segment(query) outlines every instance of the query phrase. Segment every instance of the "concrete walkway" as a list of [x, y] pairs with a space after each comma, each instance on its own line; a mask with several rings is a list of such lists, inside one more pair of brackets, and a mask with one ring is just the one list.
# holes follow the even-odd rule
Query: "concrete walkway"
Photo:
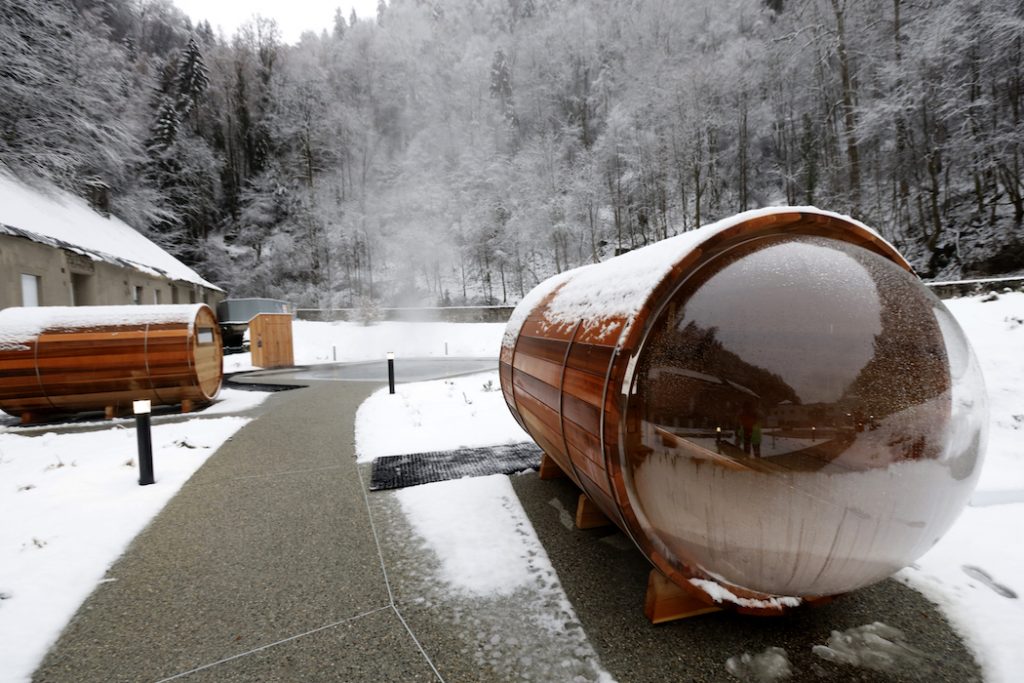
[[[530, 634], [529, 606], [516, 598], [466, 600], [436, 586], [435, 559], [415, 541], [392, 492], [366, 494], [368, 467], [355, 464], [353, 424], [357, 406], [378, 386], [344, 382], [315, 382], [308, 388], [271, 395], [258, 417], [223, 446], [135, 540], [80, 609], [35, 674], [34, 681], [73, 682], [152, 681], [462, 681], [573, 680], [556, 667], [580, 655], [579, 635]], [[655, 628], [645, 622], [641, 610], [648, 565], [620, 533], [610, 530], [578, 531], [570, 523], [577, 493], [567, 481], [545, 481], [526, 475], [512, 478], [514, 488], [563, 585], [586, 637], [605, 669], [619, 681], [736, 681], [724, 669], [728, 657], [784, 646], [795, 668], [791, 681], [978, 681], [980, 670], [938, 611], [917, 593], [891, 580], [819, 608], [781, 619], [759, 619], [720, 613]], [[831, 664], [812, 656], [811, 647], [827, 642], [829, 633], [877, 621], [902, 629], [924, 659], [890, 674]], [[508, 657], [495, 657], [491, 648], [497, 634]]]
[[34, 681], [98, 681], [229, 680], [335, 681], [438, 680], [432, 666], [392, 603], [353, 450], [353, 417], [358, 406], [376, 386], [326, 383], [269, 397], [273, 408], [241, 430], [208, 461], [132, 544], [73, 619], [34, 676]]

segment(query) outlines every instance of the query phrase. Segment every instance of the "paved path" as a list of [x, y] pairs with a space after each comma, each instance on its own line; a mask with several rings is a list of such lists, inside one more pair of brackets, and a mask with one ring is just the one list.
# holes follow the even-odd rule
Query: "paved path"
[[353, 449], [353, 418], [357, 407], [376, 386], [330, 383], [270, 396], [273, 408], [241, 430], [208, 461], [133, 543], [78, 613], [33, 678], [37, 681], [156, 681], [188, 676], [188, 681], [273, 680], [401, 681], [437, 680], [431, 665], [392, 605]]
[[[82, 683], [124, 681], [518, 681], [531, 671], [535, 680], [567, 680], [554, 673], [558, 664], [579, 656], [578, 638], [529, 633], [528, 606], [513, 596], [501, 600], [454, 597], [436, 585], [435, 559], [415, 541], [392, 492], [367, 494], [368, 467], [354, 464], [353, 425], [356, 408], [377, 385], [332, 381], [270, 396], [256, 419], [225, 444], [136, 539], [81, 608], [34, 676], [34, 680]], [[821, 608], [781, 619], [748, 618], [722, 613], [652, 628], [640, 612], [648, 565], [620, 534], [611, 530], [578, 531], [570, 526], [577, 493], [567, 481], [543, 481], [526, 474], [511, 481], [603, 666], [621, 683], [645, 681], [734, 681], [723, 668], [727, 657], [784, 646], [796, 669], [791, 681], [978, 681], [978, 667], [940, 614], [917, 593], [890, 580]], [[920, 665], [889, 674], [828, 664], [811, 655], [811, 646], [825, 643], [831, 631], [868, 624], [878, 620], [906, 631], [910, 643], [925, 653]], [[505, 638], [507, 658], [493, 657], [494, 635]], [[509, 647], [511, 633], [521, 640]]]

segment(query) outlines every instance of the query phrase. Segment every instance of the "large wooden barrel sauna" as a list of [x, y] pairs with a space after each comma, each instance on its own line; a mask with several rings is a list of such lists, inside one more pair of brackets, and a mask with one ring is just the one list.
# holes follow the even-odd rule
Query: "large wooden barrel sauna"
[[58, 414], [104, 409], [109, 416], [129, 411], [133, 400], [148, 399], [155, 405], [182, 404], [187, 410], [192, 404], [209, 402], [217, 396], [223, 377], [221, 336], [214, 313], [204, 304], [188, 305], [7, 308], [0, 312], [0, 409], [27, 422]]
[[501, 386], [512, 413], [545, 452], [635, 544], [665, 578], [710, 604], [729, 603], [740, 611], [776, 613], [801, 603], [847, 592], [883, 579], [925, 553], [952, 524], [967, 501], [980, 471], [987, 421], [986, 396], [976, 360], [959, 325], [892, 246], [858, 221], [817, 209], [785, 207], [749, 212], [600, 263], [565, 272], [540, 284], [517, 306], [504, 335], [500, 364]]

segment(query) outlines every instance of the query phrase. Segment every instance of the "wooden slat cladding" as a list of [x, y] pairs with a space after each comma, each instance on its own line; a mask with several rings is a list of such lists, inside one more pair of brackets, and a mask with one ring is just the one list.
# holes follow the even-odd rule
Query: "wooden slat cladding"
[[513, 367], [515, 371], [527, 374], [545, 383], [555, 387], [560, 385], [562, 374], [562, 366], [557, 363], [516, 353]]
[[524, 335], [520, 337], [516, 349], [516, 354], [529, 357], [537, 358], [562, 365], [568, 341], [564, 340], [538, 338]]
[[251, 320], [249, 326], [252, 355], [252, 364], [257, 367], [272, 368], [294, 366], [294, 358], [292, 332], [292, 318], [290, 314], [277, 314], [261, 313]]
[[567, 367], [594, 375], [601, 379], [606, 375], [610, 362], [615, 350], [614, 346], [593, 345], [576, 341], [571, 348], [568, 360]]
[[0, 351], [0, 409], [22, 417], [92, 410], [106, 410], [113, 413], [126, 411], [133, 400], [147, 399], [158, 405], [184, 402], [207, 402], [216, 396], [223, 378], [221, 339], [215, 316], [207, 306], [198, 306], [193, 321], [174, 322], [88, 325], [89, 309], [82, 309], [79, 327], [61, 325], [54, 329], [44, 329], [19, 349]]
[[558, 413], [561, 394], [558, 387], [547, 383], [532, 376], [527, 373], [519, 371], [515, 371], [514, 380], [517, 395], [524, 391], [545, 405], [545, 406]]
[[[580, 331], [577, 326], [545, 324], [541, 313], [535, 312], [527, 317], [514, 346], [503, 346], [503, 358], [510, 362], [499, 369], [507, 403], [518, 420], [545, 451], [570, 477], [599, 504], [609, 505], [612, 499], [605, 459], [599, 440], [602, 400], [605, 378], [614, 350], [613, 346], [576, 341]], [[605, 336], [614, 341], [615, 334]]]

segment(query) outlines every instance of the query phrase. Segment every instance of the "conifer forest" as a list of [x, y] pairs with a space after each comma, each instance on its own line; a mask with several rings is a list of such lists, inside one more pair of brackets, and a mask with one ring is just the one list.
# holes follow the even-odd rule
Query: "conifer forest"
[[256, 17], [231, 36], [190, 20], [169, 0], [0, 0], [0, 169], [29, 183], [54, 184], [85, 197], [102, 196], [105, 207], [234, 295], [283, 298], [302, 306], [511, 304], [546, 276], [666, 238], [748, 209], [777, 204], [812, 205], [858, 217], [896, 245], [926, 280], [1024, 273], [1024, 0], [389, 0], [372, 16], [328, 12], [321, 29], [286, 45], [272, 17]]

